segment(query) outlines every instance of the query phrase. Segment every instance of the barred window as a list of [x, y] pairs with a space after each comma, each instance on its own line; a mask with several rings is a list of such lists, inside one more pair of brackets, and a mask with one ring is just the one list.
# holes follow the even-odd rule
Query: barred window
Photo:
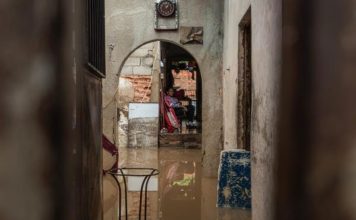
[[104, 14], [105, 10], [104, 5], [104, 0], [87, 0], [88, 14], [88, 64], [90, 69], [98, 74], [103, 77], [105, 76], [105, 21]]

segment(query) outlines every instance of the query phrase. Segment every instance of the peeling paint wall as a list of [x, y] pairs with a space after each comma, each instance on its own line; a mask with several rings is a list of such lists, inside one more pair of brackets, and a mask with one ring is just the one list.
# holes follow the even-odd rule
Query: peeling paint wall
[[273, 189], [274, 166], [277, 132], [276, 132], [279, 80], [281, 69], [282, 11], [282, 0], [245, 0], [239, 1], [229, 0], [225, 0], [224, 29], [224, 75], [223, 79], [224, 91], [224, 148], [229, 149], [242, 148], [237, 143], [237, 94], [238, 58], [239, 24], [243, 16], [251, 5], [252, 41], [252, 106], [251, 119], [252, 123], [251, 134], [252, 184], [252, 215], [254, 220], [266, 220], [273, 219]]
[[[148, 131], [143, 133], [139, 130], [135, 130], [136, 126], [132, 124], [133, 121], [129, 122], [128, 117], [129, 111], [128, 109], [129, 103], [141, 103], [154, 102], [158, 103], [159, 99], [160, 55], [160, 44], [157, 40], [157, 42], [148, 43], [137, 49], [127, 58], [121, 70], [119, 79], [118, 92], [116, 98], [118, 105], [118, 128], [117, 145], [120, 147], [138, 146], [139, 147], [150, 145], [150, 147], [156, 147], [159, 127], [159, 123], [156, 119], [149, 121], [143, 119], [138, 123], [143, 123], [156, 132], [152, 133], [156, 136], [148, 135]], [[132, 134], [141, 133], [141, 138], [132, 140], [129, 136], [130, 132]], [[136, 142], [141, 139], [143, 141]]]

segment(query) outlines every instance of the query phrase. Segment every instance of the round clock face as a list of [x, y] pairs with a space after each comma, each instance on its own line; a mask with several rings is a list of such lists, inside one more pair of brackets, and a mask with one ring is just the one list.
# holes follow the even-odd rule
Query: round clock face
[[173, 15], [175, 11], [175, 4], [172, 2], [168, 0], [164, 0], [160, 2], [158, 6], [158, 11], [160, 15], [164, 17], [168, 17]]

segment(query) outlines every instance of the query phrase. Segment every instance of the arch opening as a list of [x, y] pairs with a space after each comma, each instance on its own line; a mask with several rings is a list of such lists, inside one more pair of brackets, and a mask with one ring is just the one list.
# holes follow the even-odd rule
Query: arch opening
[[[202, 84], [200, 68], [195, 58], [185, 49], [174, 43], [160, 40], [143, 44], [131, 52], [126, 58], [120, 68], [117, 100], [118, 106], [118, 136], [117, 138], [119, 147], [160, 147], [178, 145], [188, 147], [201, 148], [202, 108]], [[168, 90], [172, 90], [169, 95]]]

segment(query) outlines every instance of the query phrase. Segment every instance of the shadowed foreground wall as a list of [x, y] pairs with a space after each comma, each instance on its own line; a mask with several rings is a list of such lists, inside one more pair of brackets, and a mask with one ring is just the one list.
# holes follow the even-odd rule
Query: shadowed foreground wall
[[[73, 1], [11, 1], [5, 0], [0, 3], [0, 26], [7, 29], [0, 36], [0, 74], [1, 78], [0, 99], [0, 220], [75, 220], [102, 220], [102, 183], [101, 136], [102, 132], [101, 119], [101, 79], [86, 70], [83, 60], [85, 53], [84, 21], [79, 18], [86, 13], [86, 9], [78, 0], [74, 14]], [[76, 38], [72, 38], [74, 29]]]
[[276, 205], [277, 220], [295, 220], [299, 219], [314, 220], [351, 220], [356, 219], [356, 106], [355, 98], [356, 90], [356, 22], [355, 15], [356, 1], [340, 0], [336, 1], [326, 0], [284, 0], [283, 26], [284, 30], [283, 48], [284, 58], [282, 84], [281, 139], [279, 147], [277, 192]]
[[70, 40], [68, 33], [69, 27], [67, 20], [71, 5], [66, 1], [55, 1], [2, 0], [0, 6], [0, 25], [3, 30], [0, 37], [0, 157], [0, 220], [47, 220], [51, 219], [66, 220], [76, 219], [73, 215], [74, 207], [71, 198], [74, 193], [70, 187], [73, 180], [71, 173], [72, 157], [69, 151], [72, 145], [71, 136], [72, 108], [70, 104], [70, 97], [73, 93], [73, 86], [71, 65]]

